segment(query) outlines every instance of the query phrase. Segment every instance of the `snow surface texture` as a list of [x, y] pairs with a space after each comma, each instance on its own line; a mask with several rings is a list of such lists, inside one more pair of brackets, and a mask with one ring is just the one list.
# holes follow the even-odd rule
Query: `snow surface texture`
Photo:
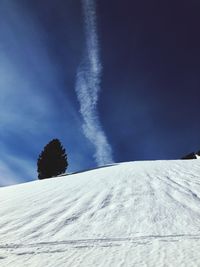
[[1, 188], [0, 193], [0, 267], [18, 267], [31, 266], [35, 267], [98, 266], [111, 266], [115, 267], [130, 266], [188, 266], [200, 266], [200, 160], [195, 160], [172, 161], [136, 162], [124, 163], [52, 179], [36, 181], [24, 184]]

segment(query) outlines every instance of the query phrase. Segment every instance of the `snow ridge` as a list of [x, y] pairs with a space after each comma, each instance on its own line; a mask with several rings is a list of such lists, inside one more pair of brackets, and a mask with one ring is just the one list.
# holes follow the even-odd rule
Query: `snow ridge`
[[169, 266], [200, 266], [200, 164], [198, 160], [176, 161], [129, 162], [56, 178], [7, 187], [0, 189], [0, 266], [24, 266], [24, 262], [29, 266], [60, 266]]

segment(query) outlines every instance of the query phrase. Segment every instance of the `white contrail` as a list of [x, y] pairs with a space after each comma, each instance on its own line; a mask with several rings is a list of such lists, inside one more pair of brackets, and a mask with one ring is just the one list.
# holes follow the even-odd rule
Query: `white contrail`
[[96, 23], [96, 11], [95, 0], [82, 0], [85, 27], [86, 41], [86, 51], [83, 59], [78, 69], [77, 76], [76, 87], [76, 91], [77, 95], [80, 105], [80, 111], [82, 115], [83, 119], [83, 130], [85, 135], [92, 143], [95, 147], [95, 153], [94, 157], [98, 165], [104, 165], [113, 162], [112, 155], [112, 150], [110, 146], [100, 123], [97, 110], [98, 94], [100, 90], [101, 74], [102, 67], [100, 62], [99, 55], [99, 48]]

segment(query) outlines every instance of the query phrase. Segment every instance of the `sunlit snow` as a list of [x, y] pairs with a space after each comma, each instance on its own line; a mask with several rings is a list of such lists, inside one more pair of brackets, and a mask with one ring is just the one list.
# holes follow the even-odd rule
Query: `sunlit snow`
[[15, 267], [32, 266], [36, 267], [97, 266], [111, 266], [115, 267], [122, 266], [188, 266], [200, 266], [200, 160], [182, 160], [177, 161], [152, 161], [123, 163], [56, 178], [31, 182], [24, 184], [0, 188], [0, 267]]

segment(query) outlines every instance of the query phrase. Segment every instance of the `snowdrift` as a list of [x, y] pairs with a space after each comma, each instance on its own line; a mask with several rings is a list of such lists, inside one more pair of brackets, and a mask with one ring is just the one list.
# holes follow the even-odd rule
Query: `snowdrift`
[[161, 161], [128, 162], [75, 174], [44, 180], [37, 181], [8, 187], [0, 188], [0, 267], [11, 266], [15, 267], [28, 266], [40, 267], [85, 266], [194, 266], [200, 266], [200, 160]]

